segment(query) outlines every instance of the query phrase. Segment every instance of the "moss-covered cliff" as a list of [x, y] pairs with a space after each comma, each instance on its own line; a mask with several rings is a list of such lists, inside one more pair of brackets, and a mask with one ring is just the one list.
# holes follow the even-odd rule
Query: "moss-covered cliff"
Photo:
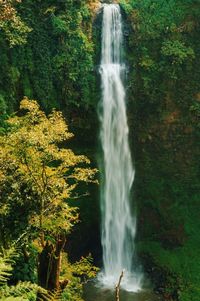
[[200, 104], [199, 100], [200, 82], [200, 72], [198, 67], [200, 59], [199, 19], [200, 7], [195, 1], [181, 1], [159, 2], [150, 1], [121, 1], [122, 6], [126, 13], [129, 25], [129, 34], [128, 38], [130, 71], [128, 92], [129, 114], [131, 122], [131, 137], [134, 147], [136, 170], [135, 192], [139, 210], [138, 231], [138, 248], [147, 267], [157, 284], [159, 290], [163, 292], [167, 300], [176, 299], [183, 301], [199, 300], [199, 288], [200, 266], [198, 262], [200, 242], [199, 201], [200, 196], [199, 173], [199, 125]]

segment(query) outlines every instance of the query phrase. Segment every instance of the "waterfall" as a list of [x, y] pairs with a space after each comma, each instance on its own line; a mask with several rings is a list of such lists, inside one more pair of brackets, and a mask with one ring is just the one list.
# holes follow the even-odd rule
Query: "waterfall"
[[123, 40], [122, 23], [120, 8], [118, 4], [103, 4], [103, 10], [102, 33], [102, 48], [100, 69], [102, 88], [102, 100], [99, 114], [101, 125], [101, 130], [100, 135], [103, 152], [103, 175], [101, 208], [102, 214], [102, 235], [103, 263], [104, 267], [101, 276], [102, 282], [106, 285], [112, 287], [117, 283], [122, 270], [124, 270], [124, 275], [122, 283], [122, 287], [126, 290], [131, 291], [136, 291], [140, 289], [141, 278], [135, 270], [134, 256], [134, 241], [136, 229], [136, 220], [131, 209], [130, 200], [130, 192], [134, 178], [134, 172], [128, 140], [128, 135], [129, 131], [127, 121], [125, 101], [125, 90], [123, 82], [123, 77], [125, 69], [125, 65], [122, 58]]

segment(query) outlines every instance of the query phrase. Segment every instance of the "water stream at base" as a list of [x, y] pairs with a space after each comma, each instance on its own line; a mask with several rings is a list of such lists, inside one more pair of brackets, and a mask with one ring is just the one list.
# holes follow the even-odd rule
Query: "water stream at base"
[[[98, 287], [97, 283], [95, 281], [91, 281], [85, 285], [84, 290], [83, 299], [86, 301], [112, 301], [116, 300], [115, 294], [115, 290], [110, 290], [106, 288]], [[120, 292], [120, 300], [123, 301], [164, 301], [161, 296], [158, 295], [154, 293], [153, 292], [150, 287], [136, 293], [130, 292], [125, 291], [121, 289]]]
[[125, 65], [122, 59], [123, 42], [122, 19], [119, 4], [103, 4], [103, 11], [102, 34], [102, 49], [100, 70], [102, 86], [102, 102], [100, 106], [99, 115], [101, 123], [101, 131], [100, 135], [103, 152], [103, 173], [104, 177], [102, 185], [101, 205], [102, 217], [102, 237], [103, 259], [103, 270], [99, 277], [100, 282], [107, 287], [113, 288], [116, 284], [122, 271], [124, 270], [124, 276], [122, 280], [121, 286], [124, 290], [135, 292], [141, 289], [142, 276], [137, 270], [137, 265], [134, 253], [134, 241], [136, 229], [136, 219], [131, 209], [130, 200], [130, 192], [134, 178], [134, 170], [132, 162], [128, 139], [128, 135], [129, 131], [127, 121], [125, 99], [125, 90], [123, 82], [123, 78], [125, 70]]

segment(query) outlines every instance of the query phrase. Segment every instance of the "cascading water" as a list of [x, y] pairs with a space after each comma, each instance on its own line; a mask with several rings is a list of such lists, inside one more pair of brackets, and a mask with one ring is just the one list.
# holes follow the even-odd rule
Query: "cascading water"
[[106, 285], [112, 287], [116, 284], [122, 271], [124, 270], [124, 275], [122, 283], [122, 287], [126, 290], [131, 291], [136, 291], [140, 290], [141, 276], [134, 272], [134, 240], [136, 229], [136, 221], [131, 211], [130, 200], [130, 192], [134, 178], [134, 169], [132, 163], [128, 140], [128, 131], [125, 101], [125, 91], [122, 79], [125, 67], [122, 61], [123, 37], [122, 30], [122, 22], [120, 8], [118, 4], [103, 4], [103, 11], [102, 38], [102, 53], [100, 70], [102, 85], [102, 100], [100, 114], [101, 128], [101, 134], [100, 134], [104, 158], [103, 162], [104, 180], [102, 186], [102, 236], [103, 258], [104, 269], [101, 275], [101, 281]]

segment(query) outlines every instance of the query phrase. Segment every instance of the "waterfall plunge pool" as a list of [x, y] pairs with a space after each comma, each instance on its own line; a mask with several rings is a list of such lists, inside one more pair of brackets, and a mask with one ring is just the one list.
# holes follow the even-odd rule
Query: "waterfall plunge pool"
[[[98, 281], [92, 280], [94, 281], [90, 281], [84, 286], [84, 290], [83, 299], [86, 301], [116, 301], [115, 292], [114, 288], [113, 290], [104, 287], [97, 282]], [[120, 301], [162, 301], [163, 299], [151, 291], [153, 290], [147, 287], [136, 293], [128, 292], [122, 289], [120, 289]]]

